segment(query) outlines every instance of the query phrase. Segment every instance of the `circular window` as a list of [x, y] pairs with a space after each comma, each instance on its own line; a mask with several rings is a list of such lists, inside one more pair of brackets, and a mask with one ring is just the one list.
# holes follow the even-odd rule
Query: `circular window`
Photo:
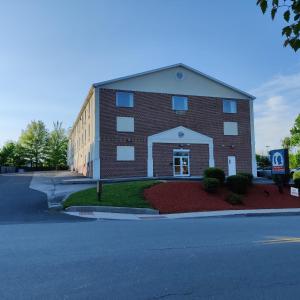
[[178, 72], [176, 73], [176, 77], [178, 80], [182, 80], [184, 78], [184, 74], [182, 72]]

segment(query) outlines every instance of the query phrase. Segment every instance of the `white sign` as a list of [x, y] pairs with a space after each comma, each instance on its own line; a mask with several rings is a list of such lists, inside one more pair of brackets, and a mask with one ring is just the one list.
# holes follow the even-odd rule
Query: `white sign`
[[300, 197], [299, 196], [299, 189], [297, 188], [291, 187], [291, 191], [290, 192], [292, 196]]

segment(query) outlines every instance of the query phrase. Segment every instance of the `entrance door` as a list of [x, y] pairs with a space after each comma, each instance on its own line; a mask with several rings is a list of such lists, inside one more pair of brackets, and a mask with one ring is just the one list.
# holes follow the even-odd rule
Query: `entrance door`
[[235, 175], [236, 175], [236, 157], [234, 156], [228, 156], [228, 176]]
[[187, 150], [174, 150], [173, 153], [173, 172], [174, 176], [190, 176], [190, 172], [189, 155], [189, 151]]

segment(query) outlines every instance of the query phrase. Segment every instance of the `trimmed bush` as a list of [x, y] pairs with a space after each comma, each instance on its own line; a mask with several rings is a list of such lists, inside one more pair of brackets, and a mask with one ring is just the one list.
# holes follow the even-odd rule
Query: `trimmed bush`
[[210, 168], [205, 169], [204, 173], [204, 177], [210, 178], [214, 178], [218, 179], [220, 184], [223, 185], [225, 180], [225, 174], [223, 170], [218, 168], [212, 167]]
[[244, 177], [246, 177], [248, 181], [248, 185], [251, 186], [253, 183], [253, 175], [250, 173], [245, 172], [241, 172], [236, 175], [246, 176]]
[[289, 174], [284, 175], [278, 174], [273, 174], [272, 177], [272, 181], [273, 179], [274, 183], [278, 185], [279, 184], [288, 185], [289, 181], [290, 181], [290, 177]]
[[242, 195], [241, 195], [234, 193], [230, 193], [226, 198], [225, 200], [229, 203], [233, 205], [238, 205], [243, 204], [242, 198], [243, 199]]
[[298, 179], [300, 178], [300, 171], [295, 171], [297, 172], [294, 172], [293, 176], [293, 180]]
[[227, 179], [226, 183], [230, 191], [231, 191], [234, 193], [241, 194], [245, 194], [247, 191], [248, 184], [248, 180], [247, 177], [239, 175], [235, 175], [227, 177]]
[[218, 189], [220, 185], [220, 181], [219, 180], [215, 178], [211, 178], [205, 177], [203, 180], [203, 186], [205, 191], [209, 193], [215, 193]]
[[293, 175], [294, 187], [295, 187], [299, 189], [300, 189], [300, 171], [296, 171], [296, 173], [295, 171]]
[[294, 187], [298, 188], [299, 190], [300, 188], [300, 178], [296, 178], [294, 181]]

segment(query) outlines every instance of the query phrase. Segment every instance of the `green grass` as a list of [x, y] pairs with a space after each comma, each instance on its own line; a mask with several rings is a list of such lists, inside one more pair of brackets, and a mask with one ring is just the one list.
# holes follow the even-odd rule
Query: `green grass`
[[85, 190], [77, 192], [69, 196], [63, 204], [64, 208], [71, 206], [107, 206], [130, 207], [147, 208], [151, 207], [149, 203], [145, 201], [143, 194], [144, 189], [151, 187], [155, 184], [159, 183], [159, 181], [150, 180], [148, 181], [136, 181], [123, 183], [105, 184], [103, 186], [101, 201], [99, 202], [97, 198], [96, 188], [92, 188]]

